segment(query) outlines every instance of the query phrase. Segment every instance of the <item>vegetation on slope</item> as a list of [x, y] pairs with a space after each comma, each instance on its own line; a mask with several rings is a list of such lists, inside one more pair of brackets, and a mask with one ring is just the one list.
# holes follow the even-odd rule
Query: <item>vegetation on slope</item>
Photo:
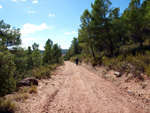
[[107, 66], [112, 69], [123, 71], [126, 71], [138, 74], [143, 73], [150, 75], [149, 69], [150, 69], [150, 32], [150, 1], [146, 0], [141, 4], [141, 0], [131, 0], [128, 7], [124, 10], [123, 14], [120, 14], [120, 8], [113, 8], [110, 0], [96, 0], [91, 6], [92, 10], [90, 11], [86, 9], [81, 16], [81, 23], [80, 27], [78, 31], [78, 37], [73, 39], [71, 46], [68, 51], [64, 59], [67, 60], [74, 60], [78, 57], [86, 62], [91, 62], [93, 66], [96, 65], [103, 65]]
[[[41, 53], [39, 49], [39, 44], [34, 43], [31, 48], [30, 45], [27, 50], [19, 46], [21, 43], [21, 34], [19, 29], [15, 29], [13, 28], [8, 24], [4, 23], [3, 19], [1, 22], [0, 20], [0, 97], [2, 97], [17, 90], [17, 88], [16, 87], [19, 81], [27, 77], [33, 76], [34, 77], [40, 79], [44, 78], [48, 78], [50, 75], [51, 70], [55, 69], [57, 66], [63, 63], [62, 55], [60, 46], [57, 44], [53, 44], [53, 43], [49, 38], [47, 41], [45, 45], [45, 49], [43, 55]], [[8, 100], [4, 100], [0, 98], [0, 112], [12, 112], [13, 108], [14, 108], [12, 102]], [[31, 88], [31, 92], [34, 92], [34, 88], [33, 91]]]

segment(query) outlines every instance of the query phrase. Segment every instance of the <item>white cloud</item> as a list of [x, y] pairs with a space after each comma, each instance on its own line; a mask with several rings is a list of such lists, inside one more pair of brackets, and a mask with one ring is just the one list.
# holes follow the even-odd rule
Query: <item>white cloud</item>
[[51, 14], [51, 13], [47, 16], [54, 17], [55, 17], [55, 14]]
[[[32, 37], [23, 37], [22, 40], [22, 45], [21, 46], [27, 49], [29, 45], [30, 46], [32, 47], [33, 43], [35, 43], [39, 44], [39, 48], [40, 50], [44, 50], [44, 47], [46, 40], [41, 39]], [[44, 42], [44, 43], [43, 44], [43, 42]]]
[[2, 5], [0, 5], [0, 9], [2, 9]]
[[66, 32], [63, 34], [67, 35], [76, 34], [79, 32], [73, 31], [71, 32]]
[[32, 45], [34, 42], [40, 44], [37, 42], [41, 41], [38, 39], [33, 37], [29, 37], [25, 38], [23, 36], [22, 41], [22, 47], [25, 47], [27, 50], [28, 46], [32, 46]]
[[38, 3], [38, 0], [35, 0], [31, 3]]
[[71, 46], [69, 45], [62, 45], [61, 48], [63, 49], [67, 49]]
[[36, 25], [28, 23], [23, 25], [23, 29], [21, 31], [22, 36], [27, 36], [27, 35], [35, 32], [36, 31], [40, 31], [46, 29], [53, 29], [53, 27], [51, 26], [47, 26], [46, 23], [42, 23], [41, 25]]
[[27, 0], [20, 0], [24, 2]]
[[40, 39], [32, 38], [22, 38], [23, 45], [27, 45], [28, 44], [32, 41], [32, 43], [38, 41]]
[[10, 1], [17, 2], [17, 0], [16, 0], [12, 0]]
[[28, 11], [28, 13], [38, 13], [35, 11]]

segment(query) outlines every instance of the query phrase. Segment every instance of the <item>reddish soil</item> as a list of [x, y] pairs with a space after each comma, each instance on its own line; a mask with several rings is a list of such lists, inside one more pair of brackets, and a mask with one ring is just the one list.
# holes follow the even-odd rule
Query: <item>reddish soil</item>
[[45, 80], [40, 81], [39, 84], [38, 89], [38, 93], [33, 95], [23, 103], [20, 103], [20, 111], [17, 112], [26, 113], [150, 113], [150, 104], [145, 102], [133, 95], [132, 95], [122, 88], [118, 87], [115, 83], [108, 80], [104, 78], [98, 74], [88, 69], [83, 66], [77, 66], [74, 64], [70, 62], [64, 62], [66, 63], [62, 66], [58, 67], [51, 79]]

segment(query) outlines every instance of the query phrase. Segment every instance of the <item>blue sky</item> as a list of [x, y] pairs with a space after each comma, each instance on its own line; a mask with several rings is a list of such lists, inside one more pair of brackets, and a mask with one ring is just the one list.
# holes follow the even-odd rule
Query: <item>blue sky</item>
[[[73, 38], [74, 37], [78, 37], [78, 29], [80, 24], [80, 17], [83, 13], [85, 9], [87, 9], [91, 10], [91, 3], [94, 3], [95, 0], [0, 0], [0, 20], [4, 20], [5, 23], [9, 24], [13, 27], [20, 28], [22, 35], [21, 37], [22, 41], [22, 45], [21, 46], [26, 48], [31, 45], [35, 42], [39, 44], [40, 45], [40, 49], [43, 50], [43, 46], [44, 46], [47, 39], [52, 39], [53, 43], [57, 43], [64, 49], [68, 49], [70, 45]], [[122, 13], [124, 9], [128, 7], [130, 0], [111, 0], [113, 8], [114, 7], [120, 7], [120, 12]]]

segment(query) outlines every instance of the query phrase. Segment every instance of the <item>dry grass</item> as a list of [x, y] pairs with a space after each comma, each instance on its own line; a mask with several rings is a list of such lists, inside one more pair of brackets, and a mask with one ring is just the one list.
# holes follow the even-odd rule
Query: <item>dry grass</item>
[[23, 102], [27, 99], [29, 98], [29, 94], [36, 93], [37, 93], [37, 86], [32, 85], [31, 87], [24, 87], [20, 89], [19, 90], [19, 91], [14, 94], [9, 95], [3, 98], [0, 98], [0, 113], [11, 113], [16, 112], [14, 111], [18, 108], [17, 105], [18, 107], [17, 103], [19, 102]]
[[28, 87], [24, 87], [23, 89], [23, 93], [27, 93], [28, 91]]
[[27, 93], [22, 93], [24, 94], [19, 93], [17, 94], [16, 94], [12, 96], [12, 100], [17, 101], [17, 102], [20, 101], [24, 101], [24, 100], [29, 98], [29, 94]]
[[33, 93], [37, 93], [37, 87], [35, 86], [31, 86], [30, 90], [29, 88], [29, 93], [32, 94]]
[[16, 104], [14, 103], [9, 99], [1, 99], [0, 102], [0, 112], [3, 113], [10, 113], [14, 112], [16, 108]]

